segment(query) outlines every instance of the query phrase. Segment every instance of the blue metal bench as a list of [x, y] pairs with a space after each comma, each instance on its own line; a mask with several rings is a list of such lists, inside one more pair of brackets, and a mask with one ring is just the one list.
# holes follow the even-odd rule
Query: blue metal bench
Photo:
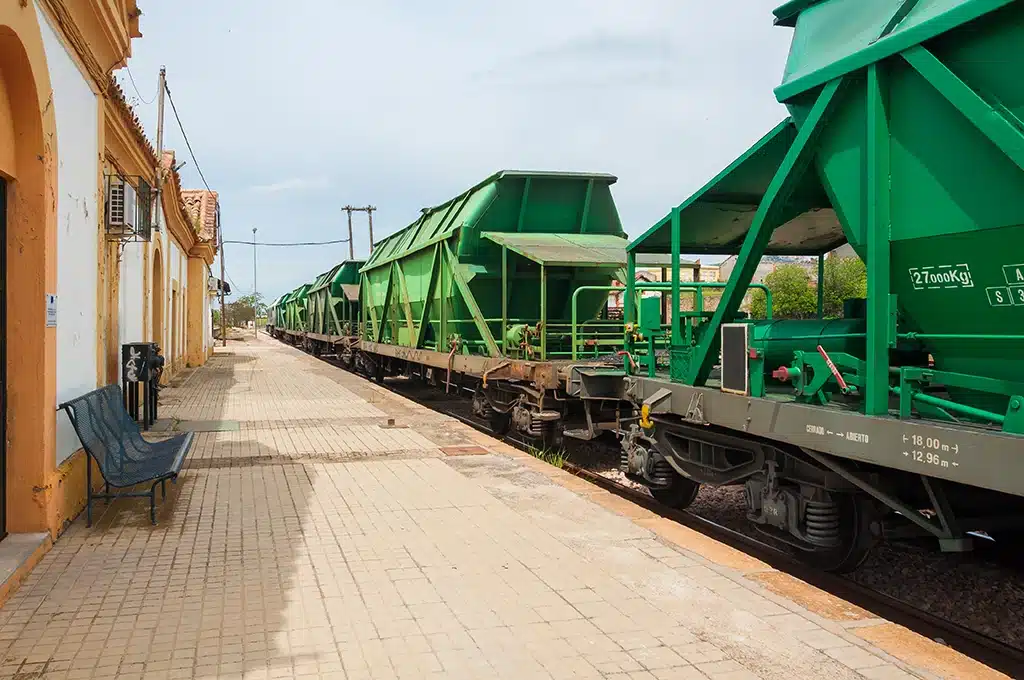
[[[105, 482], [105, 494], [94, 493], [91, 477], [92, 466], [87, 464], [87, 526], [91, 526], [93, 499], [112, 500], [119, 497], [149, 497], [151, 521], [156, 526], [155, 489], [159, 483], [162, 493], [162, 500], [166, 498], [165, 482], [169, 479], [175, 481], [193, 441], [193, 433], [189, 432], [163, 441], [149, 442], [143, 439], [138, 426], [125, 409], [121, 389], [116, 385], [108, 385], [61, 404], [59, 408], [65, 410], [89, 457], [96, 461]], [[125, 488], [152, 481], [150, 492], [110, 493], [110, 487]]]

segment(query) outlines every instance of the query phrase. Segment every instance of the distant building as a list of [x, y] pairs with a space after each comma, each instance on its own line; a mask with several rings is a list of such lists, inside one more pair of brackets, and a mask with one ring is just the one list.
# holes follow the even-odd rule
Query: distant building
[[[791, 256], [764, 256], [759, 263], [751, 279], [751, 283], [764, 283], [765, 278], [779, 266], [785, 264], [795, 264], [805, 269], [809, 275], [812, 287], [817, 288], [818, 261], [817, 257]], [[720, 264], [720, 275], [723, 281], [727, 281], [735, 268], [737, 256], [733, 254]], [[830, 257], [857, 257], [856, 253], [848, 243], [826, 254], [826, 259]], [[752, 294], [748, 292], [740, 309], [749, 310]]]
[[[638, 256], [636, 279], [639, 282], [655, 283], [671, 281], [671, 255], [661, 254], [645, 254]], [[720, 267], [716, 264], [703, 264], [700, 259], [682, 259], [680, 265], [681, 281], [688, 284], [697, 281], [714, 283], [719, 281]], [[623, 292], [615, 291], [610, 294], [608, 307], [610, 317], [621, 317], [623, 306]], [[671, 312], [669, 302], [670, 294], [663, 294], [662, 316], [666, 323], [671, 322]], [[692, 310], [694, 297], [693, 292], [684, 292], [680, 307], [685, 310]], [[657, 296], [661, 293], [655, 291], [644, 291], [643, 296], [648, 297]], [[616, 281], [613, 285], [622, 285], [624, 283]], [[714, 307], [705, 305], [705, 309], [714, 309]]]

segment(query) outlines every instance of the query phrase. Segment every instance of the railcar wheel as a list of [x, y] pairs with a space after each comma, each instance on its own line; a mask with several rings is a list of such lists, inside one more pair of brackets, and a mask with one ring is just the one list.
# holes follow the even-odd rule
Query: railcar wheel
[[696, 498], [700, 489], [700, 484], [680, 475], [672, 470], [670, 486], [658, 488], [650, 487], [649, 490], [652, 496], [661, 504], [676, 509], [684, 509], [690, 506]]
[[802, 552], [799, 557], [805, 563], [815, 568], [834, 573], [846, 573], [856, 570], [865, 560], [877, 542], [878, 534], [874, 525], [877, 516], [870, 501], [843, 494], [838, 502], [840, 523], [840, 544], [835, 548]]
[[556, 451], [562, 449], [562, 434], [561, 421], [548, 421], [543, 423], [541, 438], [541, 444], [543, 448]]
[[510, 414], [497, 411], [492, 409], [488, 416], [488, 423], [490, 428], [497, 434], [505, 434], [511, 429], [511, 418]]

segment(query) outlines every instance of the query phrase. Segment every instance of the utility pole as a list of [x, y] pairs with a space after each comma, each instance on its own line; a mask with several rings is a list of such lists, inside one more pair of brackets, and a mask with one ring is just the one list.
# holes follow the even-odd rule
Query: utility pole
[[352, 225], [351, 221], [353, 212], [366, 212], [368, 216], [369, 236], [370, 241], [369, 250], [372, 255], [373, 247], [373, 221], [372, 214], [377, 208], [373, 206], [355, 207], [351, 205], [347, 205], [342, 209], [348, 213], [349, 244], [350, 246], [350, 260], [355, 260]]
[[347, 206], [343, 209], [347, 212], [348, 230], [348, 239], [350, 250], [350, 260], [354, 260], [354, 246], [352, 222], [352, 213], [354, 209], [350, 206]]
[[217, 233], [220, 246], [219, 250], [220, 262], [220, 280], [219, 284], [221, 316], [222, 346], [226, 347], [226, 315], [224, 287], [225, 287], [225, 257], [219, 202], [216, 209], [217, 221]]
[[254, 279], [253, 292], [254, 322], [254, 336], [258, 338], [258, 313], [257, 309], [258, 305], [257, 290], [257, 268], [256, 239], [257, 227], [252, 229], [253, 235], [253, 275]]
[[163, 144], [164, 110], [166, 86], [166, 68], [162, 66], [159, 73], [158, 84], [158, 116], [156, 146], [157, 166], [155, 170], [156, 188], [155, 194], [156, 202], [154, 229], [160, 231], [160, 216], [162, 212], [161, 190], [162, 186], [162, 162]]
[[369, 253], [372, 254], [373, 249], [374, 245], [373, 228], [373, 212], [376, 208], [371, 206], [367, 206], [366, 210], [368, 215], [369, 235]]

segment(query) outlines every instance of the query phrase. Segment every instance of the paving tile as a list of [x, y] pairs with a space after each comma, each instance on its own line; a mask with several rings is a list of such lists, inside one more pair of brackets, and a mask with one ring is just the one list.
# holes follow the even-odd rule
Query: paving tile
[[884, 664], [886, 665], [861, 670], [859, 675], [870, 680], [911, 680], [916, 677], [892, 664]]
[[884, 658], [869, 641], [886, 631], [858, 631], [868, 642], [859, 646], [821, 626], [815, 612], [848, 623], [851, 610], [814, 592], [798, 605], [771, 594], [800, 590], [800, 583], [765, 576], [765, 565], [652, 515], [362, 379], [262, 336], [221, 350], [206, 366], [162, 392], [161, 414], [171, 428], [183, 421], [197, 433], [184, 473], [159, 509], [159, 527], [150, 527], [146, 503], [123, 499], [99, 508], [93, 529], [76, 520], [0, 610], [0, 678], [302, 678], [393, 679], [418, 678], [626, 678], [650, 680], [742, 680], [758, 676], [750, 669], [770, 669], [772, 678], [911, 678]]
[[825, 649], [825, 653], [842, 664], [854, 670], [860, 670], [884, 665], [888, 662], [879, 656], [868, 651], [861, 647], [853, 645]]

